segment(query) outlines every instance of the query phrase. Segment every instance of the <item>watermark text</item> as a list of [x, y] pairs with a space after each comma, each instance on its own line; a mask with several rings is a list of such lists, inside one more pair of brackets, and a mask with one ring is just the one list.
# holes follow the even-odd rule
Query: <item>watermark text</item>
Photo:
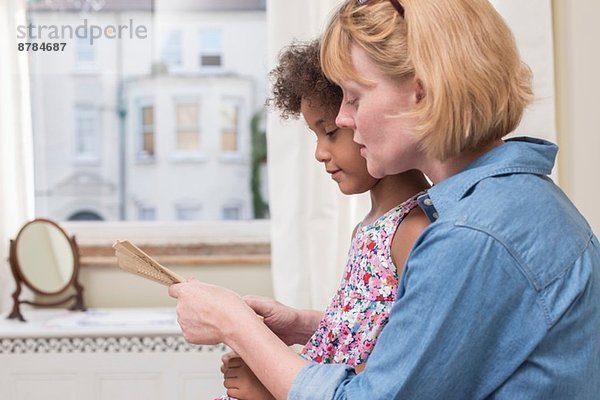
[[77, 38], [88, 40], [90, 45], [101, 38], [112, 39], [120, 39], [124, 38], [135, 39], [146, 39], [148, 36], [148, 31], [146, 25], [135, 25], [132, 19], [129, 19], [128, 23], [117, 25], [108, 25], [102, 26], [93, 24], [89, 24], [87, 19], [84, 19], [82, 24], [76, 25], [39, 25], [31, 23], [27, 25], [17, 25], [17, 39], [21, 39], [34, 40], [38, 39], [47, 40], [61, 40]]

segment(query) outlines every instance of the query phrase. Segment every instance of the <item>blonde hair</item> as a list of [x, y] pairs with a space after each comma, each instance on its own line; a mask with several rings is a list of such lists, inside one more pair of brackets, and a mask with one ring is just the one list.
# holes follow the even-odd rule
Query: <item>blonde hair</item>
[[348, 78], [365, 83], [353, 67], [350, 50], [352, 43], [362, 48], [383, 73], [396, 81], [414, 76], [423, 88], [424, 96], [408, 117], [414, 117], [417, 123], [414, 133], [423, 151], [429, 156], [443, 161], [456, 156], [464, 151], [480, 149], [514, 130], [520, 122], [524, 109], [532, 99], [531, 72], [521, 59], [513, 36], [507, 25], [488, 0], [401, 0], [406, 14], [402, 18], [388, 1], [368, 2], [362, 6], [355, 0], [346, 0], [332, 18], [323, 36], [321, 51], [322, 68], [327, 77], [337, 83]]

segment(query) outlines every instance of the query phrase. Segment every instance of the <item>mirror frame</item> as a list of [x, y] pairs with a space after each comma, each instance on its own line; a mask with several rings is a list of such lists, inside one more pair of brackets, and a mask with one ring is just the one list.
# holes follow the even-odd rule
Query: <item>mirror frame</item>
[[[70, 236], [55, 222], [51, 220], [43, 218], [37, 218], [28, 222], [22, 226], [14, 240], [10, 239], [10, 251], [9, 260], [16, 287], [12, 295], [13, 301], [13, 308], [7, 319], [17, 319], [26, 322], [20, 310], [20, 305], [25, 304], [43, 307], [51, 307], [66, 303], [71, 300], [76, 300], [69, 310], [75, 310], [86, 311], [83, 299], [83, 286], [79, 283], [78, 279], [80, 267], [80, 258], [79, 249], [76, 241], [75, 236]], [[52, 225], [60, 231], [68, 241], [73, 257], [73, 272], [68, 282], [60, 289], [54, 292], [47, 292], [32, 284], [23, 271], [20, 265], [17, 254], [17, 246], [23, 232], [28, 226], [37, 222], [41, 222]], [[56, 296], [64, 294], [71, 287], [75, 288], [75, 293], [60, 300], [46, 302], [42, 302], [23, 300], [19, 299], [22, 284], [29, 288], [35, 294], [39, 294], [45, 296]]]

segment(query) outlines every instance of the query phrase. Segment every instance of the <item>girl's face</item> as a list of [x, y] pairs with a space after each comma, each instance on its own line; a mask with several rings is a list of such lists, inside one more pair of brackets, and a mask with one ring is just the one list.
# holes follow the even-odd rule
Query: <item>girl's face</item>
[[314, 132], [317, 138], [317, 143], [315, 153], [315, 158], [324, 164], [326, 170], [338, 184], [341, 191], [346, 195], [363, 193], [371, 189], [379, 181], [368, 174], [365, 158], [360, 155], [360, 146], [353, 141], [353, 130], [340, 128], [335, 123], [335, 109], [321, 105], [319, 101], [313, 101], [303, 98], [301, 104], [301, 112], [310, 129]]
[[341, 81], [344, 97], [335, 123], [341, 128], [354, 130], [354, 141], [360, 145], [360, 153], [366, 160], [369, 173], [376, 178], [397, 174], [412, 169], [419, 169], [422, 158], [416, 142], [411, 134], [414, 121], [399, 114], [413, 109], [420, 97], [420, 87], [413, 78], [401, 82], [395, 81], [385, 76], [360, 47], [353, 45], [351, 49], [353, 65], [359, 75], [372, 83], [367, 84], [350, 80]]

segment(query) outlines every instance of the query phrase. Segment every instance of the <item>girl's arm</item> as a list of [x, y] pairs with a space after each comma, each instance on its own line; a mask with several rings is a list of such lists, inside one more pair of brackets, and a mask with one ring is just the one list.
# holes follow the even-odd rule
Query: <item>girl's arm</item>
[[226, 353], [222, 358], [222, 364], [221, 369], [224, 379], [223, 385], [227, 388], [227, 395], [239, 400], [273, 400], [275, 399], [262, 383], [258, 379], [243, 360], [234, 352]]
[[422, 232], [430, 223], [428, 219], [419, 206], [413, 208], [399, 225], [392, 240], [391, 247], [391, 256], [393, 261], [397, 268], [398, 276], [401, 276], [401, 274], [409, 254], [416, 240]]

